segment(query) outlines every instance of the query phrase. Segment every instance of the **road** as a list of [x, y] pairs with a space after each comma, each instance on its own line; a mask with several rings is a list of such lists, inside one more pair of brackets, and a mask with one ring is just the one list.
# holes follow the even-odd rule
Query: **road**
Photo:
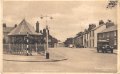
[[[17, 72], [80, 72], [84, 73], [89, 72], [98, 72], [103, 73], [101, 72], [108, 73], [112, 72], [112, 73], [117, 71], [117, 55], [116, 53], [110, 54], [112, 53], [97, 53], [95, 48], [68, 48], [62, 47], [60, 48], [50, 48], [49, 50], [50, 54], [50, 58], [65, 58], [68, 60], [64, 60], [53, 62], [23, 62], [7, 61], [5, 59], [3, 65], [4, 69], [3, 67], [4, 72], [14, 72], [12, 71]], [[41, 59], [34, 56], [36, 58], [33, 60], [37, 59]], [[15, 54], [14, 56], [14, 60], [15, 58], [17, 59]], [[21, 56], [24, 57], [26, 56]], [[9, 56], [8, 58], [10, 58]]]

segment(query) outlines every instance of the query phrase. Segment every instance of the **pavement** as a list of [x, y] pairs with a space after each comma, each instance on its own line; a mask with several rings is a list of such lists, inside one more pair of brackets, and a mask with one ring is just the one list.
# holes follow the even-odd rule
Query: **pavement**
[[[50, 55], [50, 59], [45, 59], [45, 56], [36, 55], [36, 53], [33, 54], [33, 56], [28, 56], [14, 55], [10, 55], [4, 54], [3, 67], [3, 71], [6, 72], [66, 72], [70, 73], [74, 72], [79, 73], [99, 73], [116, 73], [117, 71], [117, 50], [114, 50], [114, 53], [97, 53], [96, 49], [94, 48], [70, 48], [63, 47], [59, 48], [51, 48], [49, 49]], [[58, 61], [55, 61], [56, 60]]]
[[[64, 56], [58, 54], [52, 53], [54, 52], [49, 52], [49, 60], [48, 58], [47, 60], [45, 55], [37, 54], [36, 52], [32, 52], [32, 56], [20, 55], [4, 54], [4, 59], [2, 60], [9, 61], [22, 62], [54, 62], [66, 60], [68, 59]], [[15, 58], [14, 59], [14, 57], [15, 57]]]

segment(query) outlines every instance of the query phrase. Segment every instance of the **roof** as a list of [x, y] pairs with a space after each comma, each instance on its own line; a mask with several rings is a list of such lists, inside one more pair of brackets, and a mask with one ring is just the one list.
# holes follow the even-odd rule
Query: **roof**
[[27, 35], [27, 33], [31, 35], [42, 35], [40, 33], [36, 33], [34, 27], [29, 24], [24, 18], [19, 25], [11, 31], [8, 35]]
[[95, 30], [104, 25], [106, 24], [102, 24], [92, 29], [93, 30]]
[[112, 26], [108, 28], [107, 28], [104, 30], [98, 33], [108, 32], [117, 30], [117, 26], [115, 25], [116, 26]]
[[3, 27], [3, 33], [7, 32], [7, 33], [11, 32], [14, 28], [15, 27]]

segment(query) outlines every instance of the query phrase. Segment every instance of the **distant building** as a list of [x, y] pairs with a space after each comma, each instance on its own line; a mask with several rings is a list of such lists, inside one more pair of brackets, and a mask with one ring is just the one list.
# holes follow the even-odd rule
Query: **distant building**
[[58, 40], [51, 35], [49, 35], [48, 41], [49, 47], [57, 47]]
[[59, 40], [58, 39], [57, 47], [64, 47], [64, 43]]
[[70, 37], [72, 38], [67, 38], [64, 43], [65, 47], [69, 47], [69, 45], [74, 43], [74, 38]]
[[[49, 47], [56, 47], [58, 42], [58, 40], [51, 35], [50, 36], [49, 30], [48, 28], [48, 41]], [[46, 42], [46, 29], [43, 29], [43, 36]]]
[[[97, 47], [97, 43], [98, 33], [99, 33], [104, 30], [113, 26], [114, 26], [114, 23], [110, 20], [108, 20], [105, 24], [103, 20], [100, 20], [99, 22], [99, 26], [98, 24], [97, 28], [95, 24], [89, 24], [89, 26], [87, 30], [86, 28], [82, 34], [81, 33], [81, 32], [78, 33], [76, 37], [74, 37], [74, 42], [75, 46], [82, 46], [86, 48], [89, 47], [90, 48]], [[69, 41], [70, 41], [70, 40], [69, 39]], [[111, 44], [112, 46], [112, 43]]]
[[9, 42], [8, 36], [8, 32], [9, 34], [16, 26], [15, 24], [15, 27], [7, 27], [7, 26], [4, 22], [3, 27], [3, 43], [5, 44]]
[[114, 46], [112, 47], [117, 48], [117, 26], [112, 26], [110, 27], [105, 29], [98, 33], [98, 37], [97, 42], [102, 41], [108, 41], [110, 46]]
[[90, 24], [88, 29], [85, 29], [83, 37], [84, 37], [83, 40], [83, 46], [86, 47], [92, 47], [94, 42], [93, 41], [92, 39], [94, 38], [92, 38], [94, 34], [94, 32], [92, 32], [94, 28], [95, 30], [96, 26], [95, 24]]
[[74, 37], [74, 43], [75, 47], [83, 47], [83, 32], [81, 32], [81, 35]]
[[86, 28], [83, 35], [83, 45], [85, 48], [88, 47], [88, 30]]

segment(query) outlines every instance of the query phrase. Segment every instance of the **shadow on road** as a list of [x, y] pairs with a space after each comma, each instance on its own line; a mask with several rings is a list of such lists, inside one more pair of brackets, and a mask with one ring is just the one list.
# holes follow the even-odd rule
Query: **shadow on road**
[[[115, 52], [112, 53], [108, 52], [109, 53], [105, 53], [99, 52], [99, 53], [106, 54], [113, 54], [117, 55], [117, 53], [113, 53]], [[98, 53], [98, 52], [94, 50], [89, 50], [95, 53]]]

